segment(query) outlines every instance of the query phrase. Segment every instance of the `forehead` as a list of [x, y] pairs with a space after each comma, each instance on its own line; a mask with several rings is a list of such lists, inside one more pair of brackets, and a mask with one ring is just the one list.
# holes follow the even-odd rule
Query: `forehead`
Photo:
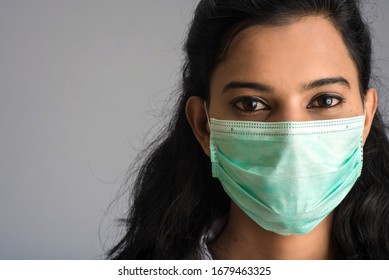
[[252, 26], [241, 31], [231, 42], [226, 57], [216, 68], [211, 80], [232, 78], [242, 80], [253, 79], [272, 84], [281, 82], [290, 85], [299, 82], [304, 82], [330, 76], [343, 76], [357, 83], [357, 70], [341, 37], [336, 28], [327, 19], [320, 17], [304, 17], [287, 25], [277, 26]]

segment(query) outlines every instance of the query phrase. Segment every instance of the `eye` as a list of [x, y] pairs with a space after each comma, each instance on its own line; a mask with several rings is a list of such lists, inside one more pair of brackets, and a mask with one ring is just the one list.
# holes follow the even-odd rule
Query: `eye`
[[340, 96], [333, 94], [321, 94], [321, 95], [314, 97], [308, 105], [307, 108], [314, 108], [325, 109], [334, 107], [344, 102], [344, 98]]
[[249, 112], [253, 112], [261, 110], [267, 110], [271, 108], [264, 102], [264, 101], [257, 97], [249, 96], [243, 96], [245, 97], [240, 97], [236, 98], [230, 102], [231, 105], [238, 109], [242, 111]]

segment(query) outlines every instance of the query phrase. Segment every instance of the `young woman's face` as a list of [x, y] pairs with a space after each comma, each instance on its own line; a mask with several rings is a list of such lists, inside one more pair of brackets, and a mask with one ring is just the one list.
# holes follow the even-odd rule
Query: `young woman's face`
[[357, 69], [342, 39], [337, 31], [329, 21], [320, 17], [308, 17], [284, 26], [255, 26], [247, 28], [238, 34], [232, 41], [225, 60], [217, 66], [211, 78], [210, 89], [210, 102], [209, 115], [214, 118], [228, 120], [263, 121], [268, 122], [291, 121], [305, 121], [344, 118], [358, 116], [364, 114], [363, 103], [360, 93]]
[[[305, 17], [295, 22], [282, 26], [252, 26], [242, 31], [231, 41], [226, 58], [215, 68], [210, 80], [210, 99], [208, 113], [211, 118], [226, 120], [261, 121], [266, 122], [323, 120], [354, 117], [363, 115], [365, 110], [365, 120], [363, 138], [365, 143], [371, 126], [377, 105], [377, 99], [375, 89], [371, 88], [366, 92], [364, 102], [361, 97], [357, 69], [340, 35], [329, 21], [321, 17]], [[187, 102], [186, 115], [196, 137], [206, 154], [209, 155], [209, 136], [210, 132], [204, 106], [204, 102], [199, 96], [192, 96]]]

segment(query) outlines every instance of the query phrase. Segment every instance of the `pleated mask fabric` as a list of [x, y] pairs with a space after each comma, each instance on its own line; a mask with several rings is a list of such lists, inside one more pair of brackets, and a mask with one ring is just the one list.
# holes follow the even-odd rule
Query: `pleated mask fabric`
[[281, 235], [306, 234], [314, 228], [330, 213], [338, 206], [354, 185], [361, 173], [363, 161], [363, 146], [362, 141], [365, 116], [358, 116], [350, 118], [316, 121], [294, 122], [269, 122], [237, 121], [210, 119], [210, 151], [213, 177], [218, 178], [229, 196], [247, 215], [263, 228]]

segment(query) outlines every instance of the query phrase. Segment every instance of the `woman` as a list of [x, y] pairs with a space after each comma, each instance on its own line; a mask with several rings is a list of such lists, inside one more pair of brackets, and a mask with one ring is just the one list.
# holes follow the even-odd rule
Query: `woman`
[[198, 5], [185, 45], [186, 59], [183, 71], [182, 92], [169, 125], [147, 152], [134, 184], [132, 205], [126, 220], [127, 234], [109, 253], [110, 258], [125, 259], [389, 259], [389, 179], [387, 173], [389, 154], [388, 143], [383, 122], [378, 111], [376, 90], [370, 87], [371, 61], [371, 42], [368, 28], [361, 17], [357, 0], [203, 0]]

